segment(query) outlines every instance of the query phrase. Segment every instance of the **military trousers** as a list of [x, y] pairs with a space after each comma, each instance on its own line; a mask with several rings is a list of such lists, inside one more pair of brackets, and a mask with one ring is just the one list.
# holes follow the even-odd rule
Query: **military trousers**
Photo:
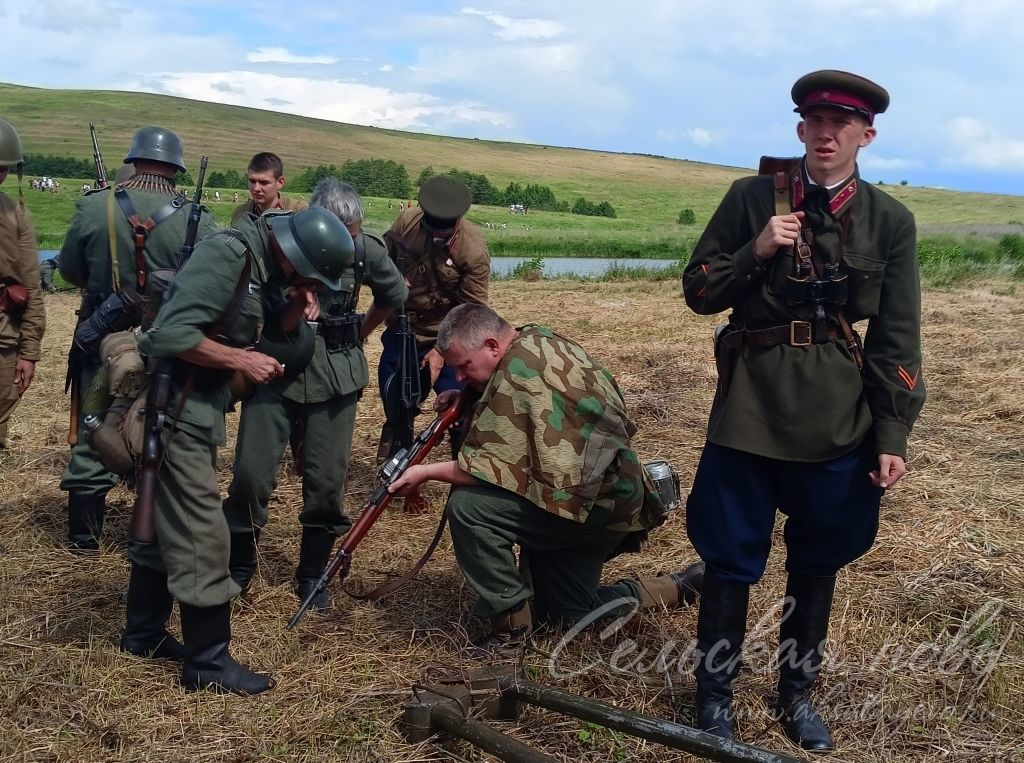
[[872, 484], [867, 474], [878, 466], [870, 435], [856, 449], [834, 460], [808, 463], [783, 461], [706, 443], [687, 502], [687, 529], [689, 538], [709, 571], [722, 580], [752, 584], [762, 577], [770, 551], [777, 510], [786, 515], [784, 538], [787, 547], [786, 572], [803, 576], [832, 576], [842, 567], [864, 554], [872, 545], [878, 530], [880, 502], [883, 491]]
[[0, 447], [7, 447], [7, 440], [9, 428], [9, 420], [20, 399], [14, 384], [18, 351], [16, 347], [0, 350]]
[[61, 477], [60, 490], [84, 496], [105, 496], [119, 481], [118, 476], [110, 472], [103, 466], [91, 445], [88, 434], [83, 422], [88, 409], [86, 399], [100, 369], [97, 361], [96, 365], [90, 365], [82, 369], [78, 374], [78, 385], [77, 390], [79, 409], [78, 434], [78, 442], [70, 448], [69, 461]]
[[299, 403], [285, 398], [272, 388], [259, 385], [250, 399], [242, 405], [235, 455], [234, 473], [224, 504], [224, 511], [232, 533], [241, 533], [264, 527], [269, 519], [269, 501], [277, 484], [277, 470], [296, 422], [304, 420], [304, 466], [302, 478], [303, 504], [299, 519], [304, 527], [321, 528], [337, 536], [345, 535], [352, 523], [343, 510], [344, 493], [354, 429], [358, 391], [318, 403]]
[[131, 561], [167, 574], [169, 592], [180, 602], [195, 607], [211, 607], [226, 603], [240, 592], [239, 586], [231, 579], [228, 568], [230, 547], [228, 525], [223, 513], [216, 466], [216, 445], [177, 428], [166, 441], [165, 454], [161, 464], [155, 502], [156, 542], [147, 544], [133, 543], [130, 549]]
[[[612, 616], [635, 605], [640, 598], [638, 583], [624, 579], [610, 585], [600, 585], [603, 565], [627, 534], [589, 526], [545, 511], [519, 495], [495, 486], [481, 485], [453, 488], [446, 507], [456, 559], [467, 581], [480, 597], [475, 610], [481, 617], [491, 617], [517, 607], [532, 598], [534, 615], [538, 621], [564, 626], [573, 625], [601, 607], [603, 616]], [[515, 552], [516, 545], [520, 548], [518, 564]]]

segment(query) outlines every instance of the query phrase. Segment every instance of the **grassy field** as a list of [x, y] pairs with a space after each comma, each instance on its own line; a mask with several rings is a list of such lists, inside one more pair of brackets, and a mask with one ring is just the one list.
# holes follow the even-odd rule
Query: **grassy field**
[[[65, 514], [58, 479], [67, 457], [64, 365], [77, 298], [72, 293], [47, 296], [49, 329], [35, 382], [14, 415], [12, 449], [0, 453], [0, 760], [27, 763], [59, 761], [362, 762], [484, 761], [487, 757], [447, 738], [408, 744], [396, 723], [415, 683], [479, 664], [464, 655], [467, 638], [485, 628], [469, 614], [474, 597], [457, 570], [448, 539], [413, 584], [377, 604], [355, 602], [333, 587], [331, 614], [309, 617], [293, 632], [283, 628], [298, 603], [290, 587], [299, 543], [300, 484], [286, 467], [281, 470], [253, 590], [234, 605], [234, 652], [245, 662], [276, 677], [276, 689], [253, 699], [186, 693], [177, 686], [175, 666], [128, 657], [117, 650], [128, 570], [126, 532], [132, 494], [116, 488], [101, 554], [75, 557], [64, 550]], [[881, 530], [874, 549], [840, 574], [819, 706], [832, 723], [839, 751], [825, 759], [854, 763], [1024, 762], [1024, 640], [1019, 629], [1024, 607], [1024, 477], [1024, 363], [1018, 344], [1024, 306], [1010, 283], [994, 281], [924, 295], [925, 374], [930, 398], [912, 436], [909, 476], [884, 498]], [[638, 428], [637, 445], [644, 458], [666, 458], [679, 469], [685, 490], [692, 480], [715, 382], [710, 339], [716, 318], [690, 314], [674, 283], [541, 281], [495, 283], [492, 304], [515, 323], [543, 322], [578, 340], [615, 372]], [[695, 633], [695, 609], [647, 614], [610, 636], [591, 633], [572, 640], [553, 660], [558, 634], [542, 633], [522, 659], [525, 670], [539, 682], [666, 718], [692, 723], [693, 679], [682, 656]], [[741, 740], [799, 756], [767, 714], [775, 680], [768, 664], [785, 577], [781, 523], [766, 576], [752, 591], [752, 636], [736, 692]], [[519, 721], [498, 724], [499, 729], [567, 763], [692, 761], [691, 757], [562, 716], [531, 709]], [[389, 509], [359, 548], [348, 584], [355, 589], [404, 571], [426, 545], [444, 501], [442, 491], [432, 490], [434, 514], [416, 517]], [[655, 532], [645, 553], [618, 558], [606, 572], [607, 579], [680, 569], [694, 558], [680, 515]], [[376, 438], [382, 416], [375, 388], [360, 401], [346, 506], [354, 512], [371, 488]], [[231, 475], [231, 444], [217, 455], [222, 489]], [[661, 671], [650, 666], [662, 649], [669, 660]], [[367, 351], [374, 368], [380, 345], [372, 338]], [[646, 652], [617, 658], [632, 643]], [[238, 417], [228, 416], [232, 442]]]

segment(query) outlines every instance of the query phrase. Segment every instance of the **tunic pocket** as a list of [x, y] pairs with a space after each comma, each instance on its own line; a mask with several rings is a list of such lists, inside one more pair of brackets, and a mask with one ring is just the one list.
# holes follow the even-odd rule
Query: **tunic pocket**
[[876, 317], [879, 313], [880, 294], [885, 266], [884, 262], [863, 256], [847, 254], [843, 260], [844, 269], [849, 278], [849, 292], [845, 310], [851, 322]]

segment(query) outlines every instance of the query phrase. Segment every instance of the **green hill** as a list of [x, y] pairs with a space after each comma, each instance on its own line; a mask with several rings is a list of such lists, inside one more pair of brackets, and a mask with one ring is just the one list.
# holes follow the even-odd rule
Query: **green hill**
[[[507, 230], [485, 230], [492, 253], [537, 256], [685, 257], [731, 181], [752, 171], [653, 156], [437, 136], [350, 125], [249, 108], [221, 105], [162, 95], [106, 91], [56, 90], [0, 84], [1, 115], [16, 125], [28, 153], [64, 155], [87, 159], [93, 156], [87, 123], [95, 123], [108, 166], [116, 165], [136, 129], [143, 124], [159, 124], [176, 130], [185, 142], [187, 163], [194, 169], [201, 153], [210, 156], [210, 170], [243, 170], [255, 151], [272, 150], [283, 157], [287, 175], [298, 176], [305, 168], [370, 158], [390, 159], [404, 164], [413, 179], [428, 165], [439, 173], [454, 168], [485, 174], [499, 189], [511, 182], [547, 184], [560, 200], [571, 202], [580, 195], [594, 201], [608, 200], [617, 212], [617, 219], [586, 217], [568, 214], [531, 212], [528, 220], [496, 207], [474, 207], [469, 218], [482, 225], [507, 223]], [[922, 236], [939, 236], [942, 244], [936, 259], [958, 258], [959, 246], [985, 239], [990, 247], [998, 235], [1024, 232], [1024, 196], [969, 193], [904, 186], [884, 186], [884, 190], [905, 203], [916, 216]], [[26, 194], [43, 241], [58, 245], [67, 222], [74, 193], [68, 192], [63, 201], [38, 199], [42, 194]], [[372, 199], [367, 221], [376, 229], [386, 228], [397, 209]], [[694, 209], [697, 224], [683, 226], [676, 222], [681, 208]], [[990, 248], [976, 259], [1002, 256]], [[223, 203], [215, 211], [225, 220], [229, 210]]]

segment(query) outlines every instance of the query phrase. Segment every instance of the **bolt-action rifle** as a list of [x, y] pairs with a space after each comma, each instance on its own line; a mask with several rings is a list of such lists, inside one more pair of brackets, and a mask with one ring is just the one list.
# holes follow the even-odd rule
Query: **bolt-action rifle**
[[[174, 365], [173, 359], [151, 360], [150, 382], [147, 393], [142, 454], [136, 483], [137, 491], [129, 529], [130, 539], [142, 543], [151, 543], [155, 538], [154, 515], [156, 491], [160, 467], [164, 450], [161, 435], [166, 422]], [[201, 159], [198, 178], [183, 243], [175, 265], [176, 274], [186, 264], [194, 249], [202, 213], [202, 193], [208, 159], [205, 155]], [[181, 391], [181, 404], [186, 399], [190, 390], [186, 388]]]
[[89, 126], [93, 149], [93, 153], [96, 172], [96, 180], [98, 188], [105, 188], [109, 185], [98, 142], [96, 130], [93, 123], [89, 122]]
[[450, 407], [440, 412], [433, 422], [416, 437], [408, 448], [401, 449], [386, 463], [382, 466], [378, 474], [379, 483], [362, 506], [360, 517], [349, 531], [335, 555], [318, 580], [314, 588], [286, 626], [290, 629], [299, 623], [314, 601], [327, 587], [333, 578], [340, 575], [342, 581], [347, 576], [355, 549], [383, 512], [393, 496], [389, 489], [411, 466], [419, 464], [443, 437], [447, 429], [461, 418], [469, 393], [463, 391]]

